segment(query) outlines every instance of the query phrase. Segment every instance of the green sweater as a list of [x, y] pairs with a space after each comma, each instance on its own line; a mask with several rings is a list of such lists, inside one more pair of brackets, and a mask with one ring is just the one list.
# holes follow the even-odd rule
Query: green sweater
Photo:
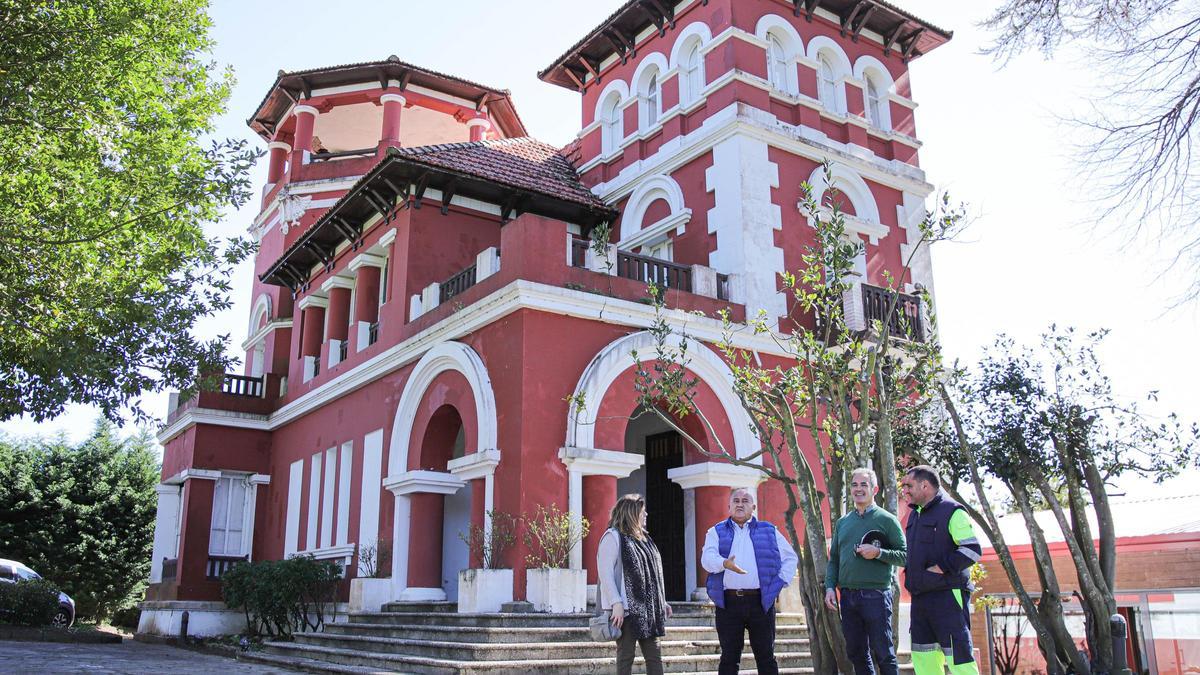
[[[906, 560], [906, 543], [903, 531], [896, 516], [874, 505], [861, 515], [854, 508], [835, 524], [831, 543], [830, 555], [825, 584], [827, 588], [864, 589], [885, 589], [891, 587], [895, 567], [903, 567]], [[891, 548], [884, 548], [877, 559], [867, 560], [856, 554], [855, 550], [865, 534], [872, 530], [879, 530], [885, 534]]]

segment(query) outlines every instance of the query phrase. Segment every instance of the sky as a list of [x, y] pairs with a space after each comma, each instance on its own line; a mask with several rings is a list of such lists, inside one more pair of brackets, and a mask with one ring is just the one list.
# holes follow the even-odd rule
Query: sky
[[[1092, 195], [1072, 153], [1082, 138], [1077, 128], [1062, 120], [1107, 86], [1082, 49], [1067, 50], [1051, 60], [1030, 53], [1001, 66], [979, 53], [989, 36], [975, 25], [998, 1], [892, 0], [913, 14], [955, 33], [953, 41], [910, 64], [922, 167], [930, 183], [968, 205], [972, 224], [959, 242], [940, 244], [933, 252], [940, 329], [947, 356], [970, 362], [1000, 331], [1031, 343], [1051, 324], [1112, 329], [1101, 354], [1118, 393], [1135, 399], [1157, 389], [1161, 411], [1176, 411], [1191, 421], [1200, 417], [1200, 362], [1189, 347], [1200, 333], [1200, 301], [1172, 309], [1176, 297], [1191, 281], [1164, 271], [1171, 256], [1171, 242], [1134, 241], [1123, 235], [1133, 224], [1095, 228]], [[539, 81], [535, 75], [613, 11], [623, 0], [550, 2], [527, 0], [460, 0], [454, 3], [298, 0], [283, 4], [241, 0], [212, 0], [214, 62], [233, 69], [237, 82], [214, 136], [244, 138], [265, 149], [244, 123], [282, 69], [293, 70], [381, 59], [395, 53], [401, 60], [510, 91], [530, 134], [558, 146], [570, 142], [580, 128], [579, 94]], [[228, 333], [235, 354], [246, 335], [252, 272], [248, 263], [237, 272], [233, 308], [196, 326], [202, 337]], [[58, 419], [39, 425], [23, 419], [0, 424], [0, 432], [16, 435], [64, 433], [77, 441], [88, 434], [97, 412], [76, 405]], [[257, 208], [254, 202], [209, 229], [212, 236], [244, 236]], [[146, 398], [145, 409], [166, 416], [166, 395]], [[253, 172], [256, 187], [265, 183], [265, 160]]]

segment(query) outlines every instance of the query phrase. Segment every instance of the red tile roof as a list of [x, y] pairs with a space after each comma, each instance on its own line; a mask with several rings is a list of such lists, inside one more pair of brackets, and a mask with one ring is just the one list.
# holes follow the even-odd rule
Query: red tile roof
[[558, 148], [529, 137], [512, 138], [393, 149], [390, 154], [398, 158], [484, 179], [512, 187], [542, 194], [591, 207], [606, 209], [610, 208], [580, 182], [574, 167]]

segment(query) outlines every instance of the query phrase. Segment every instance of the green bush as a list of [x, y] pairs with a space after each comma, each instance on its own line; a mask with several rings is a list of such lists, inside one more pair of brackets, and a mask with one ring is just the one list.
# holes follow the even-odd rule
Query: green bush
[[130, 606], [118, 610], [114, 612], [110, 620], [111, 625], [124, 629], [131, 633], [136, 632], [140, 621], [140, 614], [141, 610], [136, 606]]
[[285, 637], [298, 630], [308, 629], [315, 630], [323, 626], [325, 609], [335, 602], [337, 584], [344, 574], [340, 565], [329, 561], [318, 561], [310, 556], [298, 556], [280, 561], [260, 561], [236, 565], [222, 576], [222, 590], [226, 604], [233, 609], [244, 609], [248, 630], [253, 634]]
[[0, 583], [0, 622], [34, 626], [49, 625], [59, 606], [59, 591], [54, 585], [43, 579], [19, 580], [14, 583]]

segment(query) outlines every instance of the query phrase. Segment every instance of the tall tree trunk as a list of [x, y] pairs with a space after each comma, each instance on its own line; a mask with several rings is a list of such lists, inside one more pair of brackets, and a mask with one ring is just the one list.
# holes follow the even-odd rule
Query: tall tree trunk
[[1083, 674], [1091, 672], [1090, 663], [1080, 655], [1076, 648], [1074, 640], [1066, 626], [1062, 608], [1062, 594], [1053, 565], [1053, 560], [1043, 532], [1035, 517], [1028, 495], [1022, 487], [1007, 484], [1009, 489], [1020, 509], [1030, 534], [1031, 548], [1037, 563], [1036, 567], [1042, 589], [1042, 594], [1038, 601], [1038, 612], [1053, 638], [1056, 654], [1061, 663], [1069, 664], [1072, 672]]

